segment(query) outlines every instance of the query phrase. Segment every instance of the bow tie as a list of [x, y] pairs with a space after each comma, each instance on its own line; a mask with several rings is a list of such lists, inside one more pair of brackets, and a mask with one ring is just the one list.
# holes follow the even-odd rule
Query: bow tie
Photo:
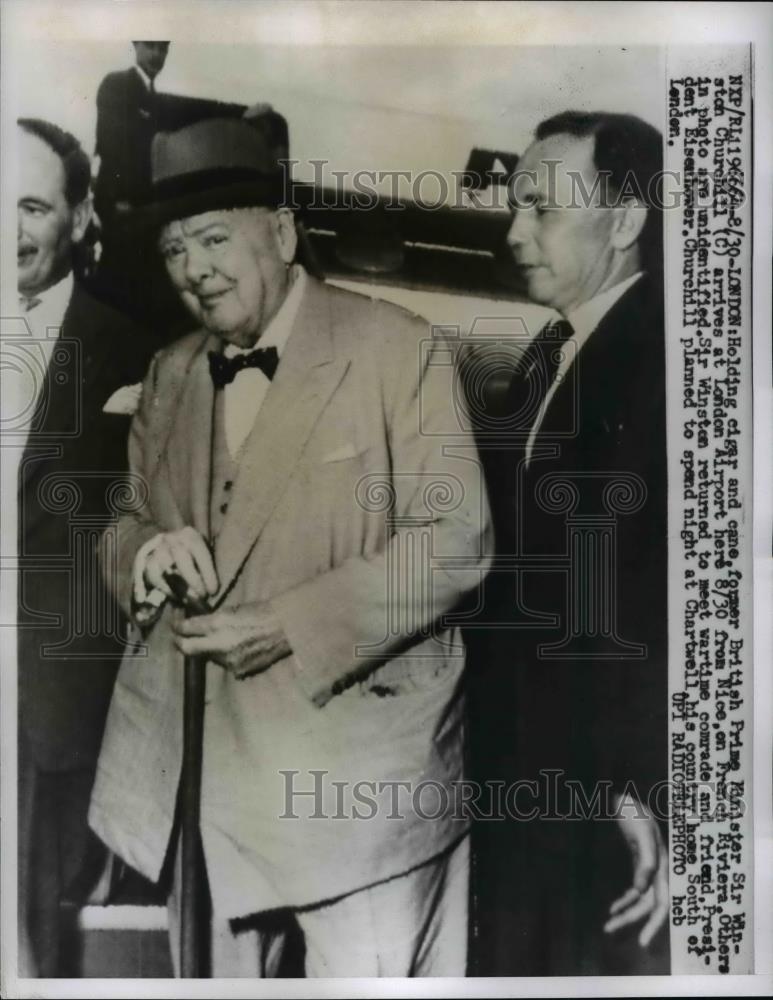
[[276, 347], [272, 346], [267, 348], [257, 348], [249, 353], [239, 354], [231, 358], [216, 352], [209, 352], [208, 356], [210, 372], [215, 389], [221, 389], [231, 383], [240, 371], [250, 368], [259, 368], [270, 381], [276, 370], [279, 359]]

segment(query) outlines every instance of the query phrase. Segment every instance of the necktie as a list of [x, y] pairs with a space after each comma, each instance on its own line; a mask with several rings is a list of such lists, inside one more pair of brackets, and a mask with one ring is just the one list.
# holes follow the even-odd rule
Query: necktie
[[273, 378], [279, 359], [276, 347], [271, 346], [267, 348], [258, 348], [248, 353], [229, 358], [218, 352], [208, 352], [210, 372], [215, 389], [221, 389], [231, 383], [240, 371], [250, 368], [257, 368], [263, 371], [269, 381]]
[[34, 309], [43, 300], [39, 297], [33, 297], [19, 296], [19, 303], [21, 310], [25, 313], [27, 313]]
[[554, 380], [563, 357], [561, 349], [574, 332], [570, 324], [562, 319], [542, 328], [526, 348], [518, 364], [508, 392], [507, 412], [512, 422], [509, 430], [528, 433], [537, 417], [541, 405]]

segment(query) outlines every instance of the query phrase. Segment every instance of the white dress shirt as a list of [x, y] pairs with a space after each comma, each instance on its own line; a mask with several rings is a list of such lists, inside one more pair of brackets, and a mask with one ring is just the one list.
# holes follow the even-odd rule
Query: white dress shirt
[[[238, 461], [242, 447], [254, 424], [270, 385], [270, 379], [259, 369], [248, 368], [238, 372], [233, 381], [224, 387], [224, 427], [227, 446], [232, 457]], [[292, 268], [292, 285], [282, 304], [254, 346], [243, 349], [227, 343], [223, 352], [228, 358], [247, 353], [257, 348], [275, 347], [280, 358], [292, 330], [307, 281], [306, 272], [299, 264]], [[139, 623], [153, 618], [166, 599], [162, 591], [157, 589], [148, 592], [144, 583], [144, 572], [147, 559], [158, 546], [162, 533], [150, 539], [138, 551], [134, 564], [134, 596], [137, 607], [135, 615]]]
[[540, 407], [534, 424], [531, 429], [527, 442], [525, 454], [527, 465], [530, 461], [537, 434], [554, 394], [579, 354], [581, 350], [603, 318], [628, 289], [642, 276], [643, 272], [639, 271], [588, 300], [567, 314], [566, 319], [573, 328], [573, 335], [566, 343], [572, 347], [565, 351], [552, 383]]
[[[255, 368], [248, 368], [238, 372], [233, 381], [224, 387], [224, 426], [227, 445], [232, 457], [237, 459], [242, 446], [254, 424], [270, 384], [270, 380], [262, 370]], [[229, 358], [248, 353], [257, 348], [275, 347], [280, 358], [293, 326], [306, 283], [306, 271], [296, 264], [293, 274], [293, 284], [279, 309], [264, 331], [256, 344], [249, 348], [243, 349], [231, 344], [225, 346], [224, 355]]]
[[152, 93], [156, 92], [155, 91], [154, 81], [150, 78], [140, 66], [135, 64], [134, 68], [140, 77], [145, 86], [146, 90]]

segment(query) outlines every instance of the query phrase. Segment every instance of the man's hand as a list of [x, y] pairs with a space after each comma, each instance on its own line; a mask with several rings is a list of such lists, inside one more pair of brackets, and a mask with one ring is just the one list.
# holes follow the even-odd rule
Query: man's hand
[[143, 583], [148, 591], [160, 590], [169, 598], [174, 597], [166, 578], [167, 574], [176, 573], [185, 580], [192, 598], [200, 599], [215, 594], [220, 586], [211, 553], [203, 537], [191, 526], [176, 531], [161, 534], [154, 539], [152, 549], [146, 557], [143, 569]]
[[610, 918], [604, 926], [605, 933], [611, 933], [647, 918], [637, 938], [641, 947], [646, 948], [665, 923], [669, 910], [668, 854], [657, 822], [650, 816], [642, 815], [643, 807], [632, 799], [618, 800], [617, 821], [619, 828], [631, 851], [633, 866], [633, 885], [609, 907]]
[[186, 656], [204, 655], [218, 663], [239, 679], [264, 671], [280, 659], [289, 655], [291, 649], [280, 623], [272, 611], [270, 603], [244, 604], [236, 609], [219, 610], [211, 614], [183, 619], [176, 623], [174, 637], [177, 648]]

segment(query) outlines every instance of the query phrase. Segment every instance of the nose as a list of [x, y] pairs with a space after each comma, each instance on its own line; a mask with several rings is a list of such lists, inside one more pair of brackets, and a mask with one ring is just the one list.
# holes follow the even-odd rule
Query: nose
[[17, 242], [21, 242], [23, 235], [23, 231], [22, 214], [20, 210], [17, 214]]
[[513, 214], [513, 219], [506, 237], [506, 241], [509, 247], [514, 248], [523, 244], [528, 238], [527, 230], [528, 226], [525, 214], [522, 210], [516, 209]]
[[197, 240], [191, 240], [186, 249], [184, 271], [187, 284], [194, 289], [206, 278], [212, 275], [213, 269], [205, 249], [199, 245]]

